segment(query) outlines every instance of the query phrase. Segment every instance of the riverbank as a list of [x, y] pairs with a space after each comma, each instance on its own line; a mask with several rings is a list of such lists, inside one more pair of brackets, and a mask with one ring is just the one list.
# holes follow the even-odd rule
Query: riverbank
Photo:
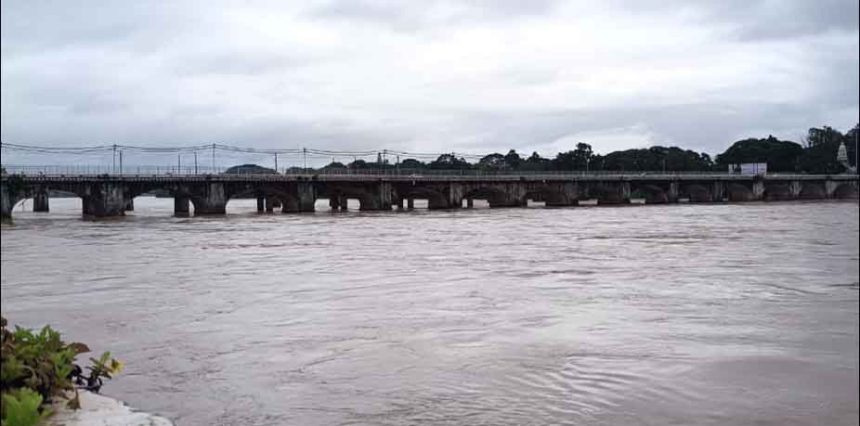
[[47, 421], [47, 426], [83, 426], [90, 425], [113, 426], [173, 426], [172, 422], [165, 418], [147, 413], [135, 411], [119, 400], [85, 391], [79, 391], [81, 407], [78, 411], [67, 408], [65, 399], [54, 403], [51, 408], [54, 414]]

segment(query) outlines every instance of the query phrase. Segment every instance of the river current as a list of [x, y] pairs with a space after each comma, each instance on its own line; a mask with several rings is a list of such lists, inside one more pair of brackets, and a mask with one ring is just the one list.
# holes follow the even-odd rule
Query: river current
[[87, 342], [95, 351], [108, 350], [126, 363], [126, 370], [102, 390], [137, 408], [167, 416], [180, 425], [488, 424], [669, 425], [856, 425], [858, 421], [858, 213], [857, 202], [768, 203], [610, 207], [495, 209], [331, 214], [323, 201], [315, 214], [257, 215], [254, 200], [231, 200], [226, 218], [172, 218], [172, 199], [136, 198], [136, 211], [121, 220], [81, 221], [78, 199], [51, 199], [51, 214], [14, 211], [16, 225], [2, 228], [2, 312], [12, 323], [32, 327], [51, 324], [69, 339]]

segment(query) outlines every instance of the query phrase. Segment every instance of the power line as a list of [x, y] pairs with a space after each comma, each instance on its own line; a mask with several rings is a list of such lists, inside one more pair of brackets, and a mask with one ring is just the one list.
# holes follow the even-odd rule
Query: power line
[[481, 159], [484, 155], [476, 154], [449, 152], [442, 153], [414, 152], [387, 149], [379, 150], [356, 151], [303, 148], [286, 148], [288, 149], [246, 147], [217, 143], [198, 145], [166, 147], [142, 146], [118, 144], [68, 147], [58, 146], [28, 145], [3, 142], [1, 146], [4, 150], [45, 154], [57, 154], [80, 155], [98, 153], [113, 153], [121, 150], [130, 153], [136, 152], [153, 154], [194, 153], [201, 151], [211, 150], [214, 156], [215, 151], [238, 153], [296, 156], [331, 157], [335, 156], [358, 157], [372, 157], [382, 152], [408, 158], [435, 159], [442, 155], [451, 155], [458, 157], [473, 159]]

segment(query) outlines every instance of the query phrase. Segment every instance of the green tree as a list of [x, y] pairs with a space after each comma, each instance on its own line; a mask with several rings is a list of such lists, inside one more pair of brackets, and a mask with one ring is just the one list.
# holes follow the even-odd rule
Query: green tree
[[471, 168], [471, 164], [461, 157], [459, 158], [452, 154], [442, 154], [427, 166], [431, 169], [438, 170], [463, 170]]
[[502, 170], [508, 167], [505, 161], [505, 157], [501, 154], [497, 153], [493, 153], [485, 156], [480, 159], [477, 166], [480, 170], [489, 171], [493, 171]]
[[505, 163], [508, 169], [513, 170], [518, 170], [522, 160], [518, 153], [512, 149], [504, 157]]
[[415, 159], [404, 159], [400, 164], [400, 169], [423, 169], [427, 168], [427, 164]]
[[804, 150], [802, 146], [794, 142], [780, 140], [772, 136], [765, 139], [759, 139], [751, 138], [735, 142], [724, 152], [716, 157], [716, 162], [718, 170], [726, 171], [729, 164], [748, 163], [768, 163], [768, 171], [779, 172], [787, 172], [796, 171], [800, 161], [800, 157], [804, 155]]
[[520, 169], [524, 171], [543, 171], [550, 170], [552, 166], [551, 160], [541, 157], [537, 152], [533, 152], [531, 156], [521, 163]]

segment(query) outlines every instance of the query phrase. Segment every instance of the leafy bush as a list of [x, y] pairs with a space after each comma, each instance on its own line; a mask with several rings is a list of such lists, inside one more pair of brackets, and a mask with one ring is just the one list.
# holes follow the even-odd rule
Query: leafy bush
[[5, 318], [0, 317], [0, 356], [2, 360], [0, 367], [0, 392], [2, 396], [0, 407], [0, 418], [3, 426], [28, 425], [36, 424], [48, 414], [44, 406], [51, 403], [54, 397], [68, 398], [68, 407], [75, 409], [79, 408], [77, 388], [99, 392], [105, 378], [109, 379], [122, 370], [122, 364], [106, 352], [97, 359], [90, 358], [92, 365], [87, 367], [88, 375], [74, 362], [78, 354], [89, 352], [89, 348], [83, 343], [66, 343], [62, 341], [58, 332], [47, 325], [37, 332], [15, 326], [14, 330], [7, 329], [7, 322]]

